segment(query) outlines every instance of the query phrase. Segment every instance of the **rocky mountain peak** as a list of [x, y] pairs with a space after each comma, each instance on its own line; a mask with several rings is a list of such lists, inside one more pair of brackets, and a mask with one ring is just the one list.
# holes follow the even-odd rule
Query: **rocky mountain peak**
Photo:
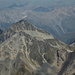
[[65, 44], [57, 39], [51, 34], [50, 34], [44, 30], [38, 28], [33, 26], [32, 24], [25, 20], [26, 21], [22, 20], [20, 21], [15, 24], [14, 24], [8, 28], [1, 34], [0, 39], [0, 57], [1, 55], [0, 60], [0, 71], [1, 75], [57, 75], [60, 70], [62, 67], [65, 61], [67, 60], [68, 54], [73, 52], [73, 50], [70, 46]]
[[[34, 26], [26, 20], [22, 20], [18, 22], [17, 23], [12, 25], [4, 31], [0, 38], [0, 42], [1, 42], [11, 37], [15, 34], [20, 32], [24, 32], [34, 37], [37, 37], [37, 39], [40, 38], [40, 40], [42, 36], [43, 39], [48, 39], [49, 38], [54, 39], [54, 37], [51, 33], [50, 35], [47, 31], [41, 29]], [[47, 34], [48, 36], [49, 37], [46, 36]], [[40, 35], [41, 35], [41, 36], [40, 37]]]
[[26, 20], [20, 20], [20, 21], [13, 25], [9, 27], [11, 29], [15, 31], [20, 31], [27, 30], [32, 30], [33, 31], [37, 28], [35, 27], [30, 23]]

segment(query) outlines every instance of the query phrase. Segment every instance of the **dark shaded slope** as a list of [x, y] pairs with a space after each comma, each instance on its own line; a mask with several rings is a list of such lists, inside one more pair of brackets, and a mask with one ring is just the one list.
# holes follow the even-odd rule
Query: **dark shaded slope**
[[3, 31], [0, 29], [0, 35], [1, 35]]
[[69, 66], [70, 65], [72, 64], [74, 59], [75, 59], [75, 51], [71, 53], [69, 53], [68, 57], [64, 63], [59, 73], [57, 74], [59, 75], [63, 75], [63, 73], [65, 73]]
[[47, 12], [51, 11], [47, 8], [43, 7], [40, 6], [40, 7], [34, 9], [33, 11], [40, 12]]

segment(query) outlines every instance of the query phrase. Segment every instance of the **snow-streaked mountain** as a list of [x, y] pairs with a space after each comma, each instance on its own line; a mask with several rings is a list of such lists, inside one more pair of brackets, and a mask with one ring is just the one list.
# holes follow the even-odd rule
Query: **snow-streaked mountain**
[[[70, 46], [65, 44], [57, 39], [51, 34], [44, 30], [38, 28], [34, 26], [30, 23], [27, 21], [23, 21], [23, 20], [19, 22], [18, 22], [15, 24], [14, 24], [8, 28], [1, 34], [0, 39], [0, 75], [57, 75], [61, 73], [61, 75], [63, 75], [63, 72], [60, 71], [63, 69], [63, 65], [64, 67], [65, 72], [66, 70], [66, 69], [70, 63], [70, 60], [72, 60], [70, 54], [72, 54], [74, 51]], [[71, 75], [73, 71], [68, 74], [69, 75]], [[68, 63], [66, 64], [66, 63], [67, 60]], [[69, 57], [70, 55], [70, 59]], [[65, 66], [65, 64], [67, 65]]]

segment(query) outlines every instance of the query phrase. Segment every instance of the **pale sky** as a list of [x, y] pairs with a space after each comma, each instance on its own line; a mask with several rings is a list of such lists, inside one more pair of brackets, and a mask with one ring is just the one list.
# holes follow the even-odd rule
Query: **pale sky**
[[58, 3], [65, 4], [72, 4], [73, 3], [74, 5], [75, 1], [75, 0], [0, 0], [0, 8], [7, 7], [13, 4], [14, 3], [21, 4], [25, 4], [27, 2], [31, 2], [37, 4], [35, 3], [39, 3], [42, 4], [40, 3], [47, 4], [51, 4], [49, 5], [57, 3], [58, 5]]

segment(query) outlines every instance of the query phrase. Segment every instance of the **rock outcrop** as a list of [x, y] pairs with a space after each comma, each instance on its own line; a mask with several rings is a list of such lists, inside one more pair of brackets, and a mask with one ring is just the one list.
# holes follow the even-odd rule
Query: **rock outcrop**
[[[72, 57], [73, 59], [74, 57], [73, 49], [70, 46], [65, 44], [57, 39], [51, 34], [47, 32], [44, 30], [38, 28], [34, 26], [30, 23], [28, 21], [24, 21], [22, 20], [11, 26], [2, 33], [0, 37], [0, 75], [58, 75], [56, 74], [61, 75], [59, 74], [63, 75], [63, 71], [64, 73], [67, 67], [70, 63], [69, 63]], [[67, 59], [68, 61], [68, 62], [66, 61]], [[64, 70], [63, 69], [64, 67]], [[68, 69], [67, 70], [68, 72]]]

